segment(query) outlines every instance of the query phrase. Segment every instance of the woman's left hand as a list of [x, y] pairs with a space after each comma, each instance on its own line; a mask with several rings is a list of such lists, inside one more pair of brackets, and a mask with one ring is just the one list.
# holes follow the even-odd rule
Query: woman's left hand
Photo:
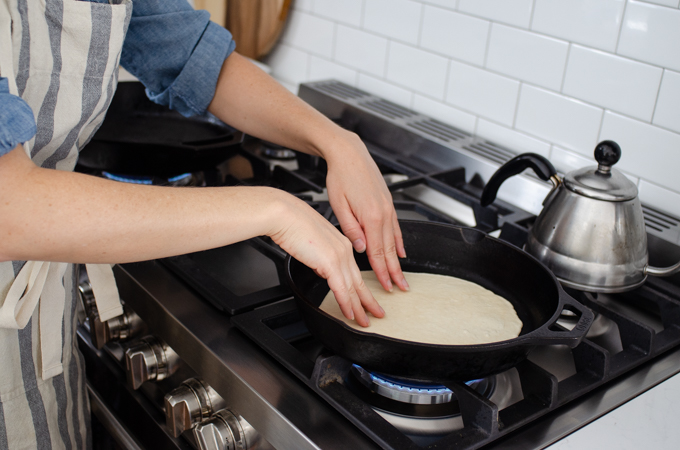
[[387, 291], [392, 291], [393, 287], [392, 281], [404, 291], [409, 289], [398, 259], [406, 257], [402, 236], [391, 195], [379, 170], [361, 139], [354, 133], [343, 130], [339, 135], [327, 143], [334, 151], [325, 151], [324, 155], [328, 165], [327, 186], [330, 203], [344, 233], [350, 240], [355, 250], [359, 252], [366, 251], [372, 268], [381, 284]]

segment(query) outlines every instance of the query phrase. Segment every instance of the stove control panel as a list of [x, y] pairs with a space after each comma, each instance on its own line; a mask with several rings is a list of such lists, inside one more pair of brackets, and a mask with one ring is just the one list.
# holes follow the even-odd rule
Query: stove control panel
[[242, 417], [228, 409], [224, 409], [217, 412], [209, 419], [196, 426], [193, 430], [194, 437], [200, 450], [251, 450], [257, 448], [260, 438], [259, 433]]
[[165, 404], [166, 424], [169, 431], [174, 437], [178, 437], [185, 431], [190, 430], [203, 421], [209, 418], [216, 411], [224, 409], [226, 405], [224, 400], [211, 387], [201, 380], [196, 378], [190, 378], [166, 395], [164, 400]]
[[159, 381], [168, 377], [174, 373], [179, 366], [180, 359], [176, 352], [159, 338], [152, 336], [148, 336], [129, 346], [125, 352], [125, 360], [126, 372], [129, 385], [136, 390], [146, 381]]

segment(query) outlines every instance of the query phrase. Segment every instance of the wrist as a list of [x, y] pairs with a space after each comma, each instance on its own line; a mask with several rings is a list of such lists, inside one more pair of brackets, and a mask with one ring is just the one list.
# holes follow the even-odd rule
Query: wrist
[[354, 156], [364, 156], [368, 154], [365, 144], [356, 133], [338, 127], [333, 133], [327, 133], [315, 148], [316, 152], [326, 160], [329, 166], [334, 165], [336, 161], [344, 165], [348, 160]]

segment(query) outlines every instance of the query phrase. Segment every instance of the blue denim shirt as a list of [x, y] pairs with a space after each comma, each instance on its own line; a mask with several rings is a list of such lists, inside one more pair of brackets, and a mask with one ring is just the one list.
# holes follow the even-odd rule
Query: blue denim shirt
[[[168, 106], [186, 116], [203, 114], [214, 96], [217, 80], [224, 60], [236, 48], [230, 32], [210, 21], [208, 12], [194, 10], [186, 0], [134, 0], [131, 21], [125, 38], [121, 55], [121, 65], [140, 80], [145, 86], [148, 97], [156, 103]], [[31, 138], [37, 133], [34, 115], [29, 106], [19, 97], [9, 94], [7, 78], [0, 78], [0, 157]], [[99, 3], [109, 3], [109, 0], [90, 0]]]

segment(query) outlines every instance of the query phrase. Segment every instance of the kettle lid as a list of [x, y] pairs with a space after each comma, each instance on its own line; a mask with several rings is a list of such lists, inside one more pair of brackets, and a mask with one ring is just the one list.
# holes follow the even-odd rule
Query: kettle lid
[[573, 171], [567, 174], [563, 180], [565, 187], [583, 196], [600, 200], [616, 202], [631, 200], [637, 197], [638, 193], [637, 186], [618, 170], [611, 167], [619, 161], [621, 154], [620, 146], [615, 141], [602, 141], [596, 147], [594, 152], [595, 158], [598, 162], [598, 167], [588, 167]]

